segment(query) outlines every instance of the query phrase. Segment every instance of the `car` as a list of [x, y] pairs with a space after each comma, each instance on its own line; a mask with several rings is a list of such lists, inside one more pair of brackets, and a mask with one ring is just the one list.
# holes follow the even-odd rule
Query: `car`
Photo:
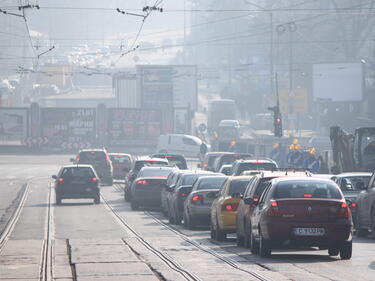
[[137, 177], [140, 170], [145, 166], [155, 166], [157, 167], [168, 166], [169, 164], [168, 160], [164, 159], [153, 158], [147, 157], [142, 157], [133, 161], [132, 167], [128, 174], [126, 175], [125, 179], [124, 194], [124, 198], [126, 202], [130, 202], [131, 200], [131, 194], [130, 189], [133, 182]]
[[251, 246], [252, 252], [259, 252], [261, 257], [269, 257], [274, 249], [287, 244], [288, 248], [311, 247], [318, 247], [321, 249], [328, 249], [329, 256], [336, 256], [340, 254], [341, 259], [347, 260], [351, 258], [352, 254], [352, 234], [353, 226], [351, 212], [349, 207], [338, 185], [330, 180], [308, 177], [294, 178], [287, 177], [283, 178], [276, 178], [269, 182], [264, 192], [259, 200], [255, 202], [251, 197], [244, 200], [246, 204], [255, 204], [256, 206], [251, 218]]
[[211, 205], [221, 188], [223, 184], [227, 179], [229, 177], [222, 175], [218, 175], [214, 176], [203, 176], [198, 178], [192, 186], [192, 190], [184, 202], [183, 219], [184, 225], [190, 229], [194, 229], [198, 225], [207, 224], [208, 226], [210, 219]]
[[170, 166], [176, 166], [180, 169], [188, 169], [187, 164], [187, 162], [184, 156], [183, 155], [175, 154], [154, 154], [150, 157], [153, 158], [160, 158], [164, 159], [164, 158], [168, 160]]
[[137, 178], [134, 181], [131, 186], [131, 206], [132, 210], [137, 210], [140, 206], [161, 207], [161, 191], [163, 186], [165, 186], [166, 181], [169, 174], [176, 170], [176, 168], [170, 167], [143, 167], [138, 174]]
[[250, 170], [277, 170], [278, 166], [276, 162], [272, 160], [268, 159], [252, 159], [250, 160], [238, 160], [234, 162], [232, 170], [232, 174], [233, 176], [237, 176], [241, 175], [243, 171]]
[[368, 184], [372, 174], [370, 173], [358, 172], [353, 173], [343, 173], [335, 176], [334, 180], [338, 185], [343, 193], [346, 200], [351, 210], [354, 224], [356, 227], [357, 207], [357, 198], [360, 193]]
[[230, 164], [226, 165], [224, 165], [220, 168], [219, 173], [221, 173], [228, 176], [232, 174], [232, 167], [234, 167]]
[[357, 202], [356, 223], [356, 232], [357, 236], [362, 237], [367, 235], [370, 231], [375, 232], [375, 171], [372, 175], [368, 185], [362, 186], [357, 187], [362, 190], [357, 197]]
[[170, 187], [168, 190], [167, 200], [168, 212], [168, 219], [171, 224], [181, 224], [183, 217], [184, 202], [192, 190], [192, 186], [199, 177], [203, 176], [218, 175], [211, 172], [205, 171], [201, 171], [198, 170], [194, 171], [190, 171], [185, 173], [181, 175], [175, 185]]
[[[195, 136], [178, 134], [167, 134], [165, 135], [160, 135], [158, 139], [157, 147], [156, 149], [157, 153], [167, 154], [170, 153], [176, 154], [180, 154], [184, 155], [188, 157], [197, 157], [199, 158], [202, 152], [202, 146], [203, 143], [207, 149], [209, 149], [209, 145], [205, 143], [199, 138]], [[205, 151], [203, 153], [207, 152]]]
[[211, 222], [210, 226], [211, 234], [211, 238], [216, 240], [221, 241], [225, 240], [227, 234], [236, 232], [236, 215], [238, 206], [245, 192], [247, 186], [250, 182], [254, 180], [254, 176], [240, 176], [236, 177], [229, 177], [223, 186], [218, 196], [212, 204], [211, 211]]
[[109, 156], [111, 160], [113, 167], [113, 178], [117, 180], [123, 180], [129, 171], [130, 171], [132, 162], [132, 157], [130, 154], [118, 153], [109, 153]]
[[220, 170], [221, 166], [229, 164], [233, 164], [236, 160], [247, 159], [251, 159], [252, 157], [252, 155], [247, 153], [226, 153], [217, 158], [214, 163], [214, 171], [217, 172]]
[[[291, 171], [263, 171], [254, 176], [254, 180], [249, 183], [244, 193], [243, 198], [252, 198], [254, 202], [257, 202], [265, 189], [267, 185], [273, 178], [282, 177], [292, 177], [311, 176], [311, 174], [307, 172]], [[250, 218], [254, 210], [255, 206], [254, 204], [245, 204], [244, 200], [240, 200], [236, 216], [236, 223], [237, 245], [240, 246], [250, 247], [250, 233], [251, 225]]]
[[209, 152], [204, 155], [203, 160], [201, 166], [203, 170], [212, 171], [214, 171], [214, 163], [217, 158], [225, 154], [232, 154], [229, 152]]
[[79, 151], [75, 159], [70, 160], [76, 164], [85, 164], [92, 165], [100, 179], [102, 183], [105, 183], [109, 185], [113, 185], [113, 168], [112, 163], [106, 150], [107, 149], [84, 149]]
[[63, 199], [73, 199], [92, 198], [95, 204], [100, 204], [100, 191], [99, 184], [100, 180], [94, 169], [91, 165], [86, 165], [78, 164], [74, 165], [63, 166], [59, 171], [57, 175], [53, 175], [52, 177], [55, 181], [54, 183], [56, 198], [56, 204], [59, 205], [61, 204]]

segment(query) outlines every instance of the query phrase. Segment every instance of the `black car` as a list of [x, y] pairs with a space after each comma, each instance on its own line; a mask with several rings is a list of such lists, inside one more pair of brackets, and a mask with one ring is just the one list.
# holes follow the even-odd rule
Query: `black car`
[[87, 164], [92, 166], [103, 183], [110, 185], [114, 184], [113, 183], [113, 168], [112, 163], [108, 154], [105, 149], [87, 149], [81, 150], [77, 153], [76, 159], [70, 159], [76, 164]]
[[131, 194], [130, 189], [133, 182], [137, 177], [139, 172], [142, 168], [146, 166], [149, 167], [155, 166], [157, 167], [166, 166], [170, 165], [167, 159], [163, 159], [146, 157], [144, 158], [140, 158], [134, 161], [131, 169], [125, 178], [124, 197], [124, 198], [126, 202], [130, 202], [131, 198]]
[[167, 159], [169, 163], [170, 166], [176, 166], [180, 169], [188, 169], [187, 164], [187, 162], [184, 156], [177, 154], [155, 154], [150, 157], [152, 158], [158, 158]]
[[177, 168], [169, 167], [143, 167], [140, 171], [136, 180], [132, 183], [131, 188], [131, 209], [136, 210], [141, 206], [161, 207], [161, 192], [166, 183], [167, 177]]
[[56, 204], [60, 205], [63, 199], [71, 199], [92, 198], [95, 204], [100, 204], [100, 198], [99, 179], [95, 171], [91, 165], [72, 165], [62, 167], [57, 175], [53, 175], [52, 178], [55, 179], [55, 184]]

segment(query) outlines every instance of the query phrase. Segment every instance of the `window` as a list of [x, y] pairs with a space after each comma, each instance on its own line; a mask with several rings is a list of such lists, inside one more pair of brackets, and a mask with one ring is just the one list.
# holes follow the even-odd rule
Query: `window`
[[204, 179], [201, 180], [196, 188], [196, 190], [213, 189], [220, 189], [227, 178], [225, 177], [220, 177], [216, 178], [212, 178]]
[[86, 178], [95, 177], [95, 175], [90, 167], [70, 167], [68, 168], [64, 168], [61, 174], [61, 177], [65, 178], [74, 177], [82, 177]]
[[244, 194], [246, 187], [249, 182], [249, 180], [233, 180], [230, 185], [229, 191], [228, 193], [229, 195], [238, 194]]
[[79, 157], [81, 163], [84, 162], [89, 162], [89, 163], [93, 162], [97, 162], [104, 161], [106, 157], [106, 156], [105, 152], [101, 151], [84, 151], [86, 152], [81, 152], [79, 156], [80, 158]]
[[131, 162], [131, 160], [129, 156], [121, 155], [110, 155], [110, 158], [113, 163], [130, 164]]
[[267, 182], [267, 184], [265, 186], [264, 192], [262, 193], [260, 197], [259, 204], [263, 204], [264, 203], [269, 191], [271, 188], [272, 184], [269, 182]]
[[200, 145], [194, 140], [189, 138], [184, 137], [182, 140], [185, 145], [196, 146]]

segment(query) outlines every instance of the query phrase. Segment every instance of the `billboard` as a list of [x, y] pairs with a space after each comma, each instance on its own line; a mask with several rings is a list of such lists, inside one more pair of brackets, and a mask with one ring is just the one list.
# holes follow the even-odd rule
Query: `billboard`
[[28, 135], [28, 109], [24, 108], [0, 108], [0, 145], [24, 145], [24, 142]]
[[152, 145], [156, 144], [158, 136], [161, 134], [162, 120], [162, 113], [156, 110], [121, 108], [112, 108], [108, 110], [107, 119], [108, 117], [108, 145], [114, 146], [131, 145]]
[[95, 144], [96, 136], [96, 109], [90, 108], [41, 108], [41, 135], [47, 139], [46, 147], [60, 147], [64, 149], [70, 149], [87, 148]]
[[317, 64], [313, 65], [313, 86], [314, 100], [324, 99], [325, 100], [330, 100], [334, 102], [353, 101], [361, 101], [363, 92], [363, 67], [361, 63], [343, 63], [339, 64]]

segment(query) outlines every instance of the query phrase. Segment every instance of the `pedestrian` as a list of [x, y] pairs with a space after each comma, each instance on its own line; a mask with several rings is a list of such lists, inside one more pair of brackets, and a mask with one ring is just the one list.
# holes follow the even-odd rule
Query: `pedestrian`
[[321, 165], [319, 159], [316, 158], [316, 150], [315, 148], [311, 148], [309, 151], [309, 157], [304, 161], [303, 166], [304, 168], [312, 173], [318, 173]]

